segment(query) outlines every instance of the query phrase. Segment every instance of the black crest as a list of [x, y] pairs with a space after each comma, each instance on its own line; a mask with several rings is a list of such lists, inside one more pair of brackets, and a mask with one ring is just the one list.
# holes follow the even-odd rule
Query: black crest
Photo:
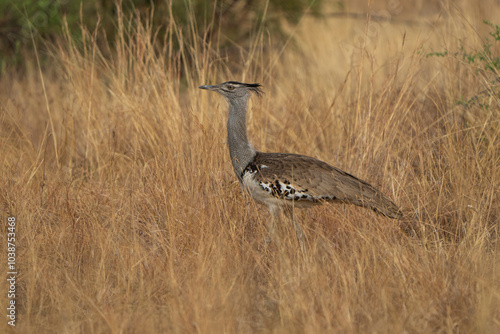
[[260, 87], [264, 87], [261, 84], [257, 83], [243, 83], [235, 81], [228, 81], [223, 84], [231, 84], [244, 86], [248, 88], [250, 88], [248, 89], [257, 95], [260, 96], [264, 93]]

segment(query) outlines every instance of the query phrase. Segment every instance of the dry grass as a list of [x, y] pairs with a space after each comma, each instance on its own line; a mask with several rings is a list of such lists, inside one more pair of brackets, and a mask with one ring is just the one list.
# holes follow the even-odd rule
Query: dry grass
[[[453, 58], [425, 58], [425, 51], [458, 50], [460, 38], [470, 50], [482, 48], [486, 28], [480, 20], [497, 18], [500, 9], [487, 1], [476, 4], [450, 5], [438, 18], [401, 5], [400, 13], [391, 7], [394, 22], [375, 21], [367, 28], [366, 21], [352, 18], [333, 18], [320, 21], [305, 17], [284, 50], [259, 33], [250, 47], [231, 54], [230, 59], [171, 25], [167, 36], [181, 40], [181, 54], [168, 49], [154, 53], [147, 22], [135, 29], [125, 22], [120, 36], [130, 37], [131, 43], [119, 42], [110, 61], [102, 58], [90, 32], [81, 47], [66, 40], [51, 48], [55, 59], [53, 67], [39, 71], [35, 60], [28, 60], [28, 70], [24, 74], [6, 73], [0, 80], [0, 198], [2, 223], [12, 214], [18, 219], [18, 333], [252, 333], [259, 332], [292, 333], [340, 332], [345, 333], [427, 333], [434, 332], [489, 333], [500, 332], [499, 207], [500, 171], [499, 98], [489, 97], [490, 109], [457, 107], [455, 101], [495, 87], [475, 66]], [[253, 97], [249, 114], [249, 137], [260, 150], [296, 152], [318, 157], [371, 182], [400, 204], [408, 216], [402, 227], [413, 230], [414, 237], [404, 235], [396, 222], [357, 207], [327, 206], [297, 213], [307, 235], [310, 254], [306, 262], [300, 254], [291, 226], [281, 226], [282, 248], [263, 247], [267, 211], [242, 193], [231, 170], [225, 142], [226, 103], [221, 98], [196, 89], [201, 84], [222, 82], [227, 79], [264, 83], [266, 93], [260, 100]], [[0, 332], [11, 331], [4, 318], [0, 325]], [[1, 292], [0, 305], [7, 305], [6, 294]], [[0, 281], [1, 291], [7, 291], [6, 280]]]

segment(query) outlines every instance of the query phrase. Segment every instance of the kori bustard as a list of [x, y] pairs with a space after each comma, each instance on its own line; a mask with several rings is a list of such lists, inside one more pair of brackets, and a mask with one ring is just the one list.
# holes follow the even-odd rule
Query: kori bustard
[[274, 235], [275, 220], [283, 212], [292, 219], [301, 248], [304, 248], [304, 235], [300, 226], [293, 216], [293, 207], [301, 208], [309, 207], [327, 202], [338, 202], [352, 204], [372, 209], [376, 212], [391, 218], [402, 219], [402, 214], [398, 207], [387, 197], [368, 183], [322, 161], [304, 155], [283, 153], [265, 153], [256, 151], [248, 140], [246, 124], [247, 101], [251, 92], [260, 96], [262, 92], [260, 83], [249, 84], [232, 81], [228, 81], [218, 85], [205, 85], [198, 88], [217, 92], [225, 98], [229, 105], [227, 128], [227, 142], [234, 171], [243, 187], [257, 201], [267, 205], [273, 217], [269, 229], [269, 234]]

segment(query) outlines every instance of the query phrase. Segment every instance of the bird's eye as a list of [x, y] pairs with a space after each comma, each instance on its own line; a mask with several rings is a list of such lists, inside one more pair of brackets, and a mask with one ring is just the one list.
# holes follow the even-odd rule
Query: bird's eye
[[231, 85], [227, 85], [226, 88], [228, 90], [234, 90], [234, 86]]

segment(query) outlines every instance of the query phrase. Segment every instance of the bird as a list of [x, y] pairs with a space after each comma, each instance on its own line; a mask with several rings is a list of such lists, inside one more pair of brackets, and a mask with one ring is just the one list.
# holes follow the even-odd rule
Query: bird
[[247, 102], [252, 92], [260, 97], [263, 93], [261, 83], [245, 83], [234, 81], [228, 81], [217, 85], [202, 85], [200, 89], [217, 92], [224, 97], [229, 106], [227, 122], [227, 142], [233, 169], [244, 190], [248, 192], [254, 200], [267, 205], [272, 217], [271, 222], [268, 226], [269, 233], [266, 239], [266, 245], [271, 238], [278, 239], [275, 235], [275, 224], [282, 212], [293, 221], [300, 247], [305, 248], [303, 231], [293, 214], [293, 208], [306, 208], [330, 202], [334, 202], [350, 204], [371, 209], [380, 214], [393, 219], [402, 219], [403, 215], [397, 205], [381, 192], [368, 183], [344, 171], [318, 159], [304, 155], [288, 153], [268, 153], [257, 151], [250, 142], [247, 135], [246, 117], [247, 111]]

